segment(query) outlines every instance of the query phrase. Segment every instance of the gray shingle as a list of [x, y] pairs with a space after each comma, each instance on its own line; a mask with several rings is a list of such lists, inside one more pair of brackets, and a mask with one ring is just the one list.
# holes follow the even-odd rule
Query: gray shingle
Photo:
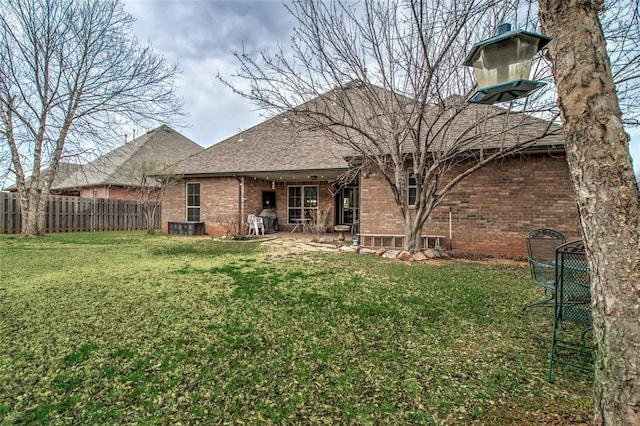
[[348, 165], [343, 158], [353, 152], [352, 151], [327, 139], [318, 133], [296, 129], [284, 119], [284, 114], [275, 117], [237, 134], [210, 147], [197, 155], [173, 165], [178, 173], [187, 175], [213, 173], [230, 174], [247, 172], [290, 171], [333, 169], [346, 169]]
[[[292, 124], [287, 117], [292, 115], [290, 111], [278, 115], [216, 144], [198, 154], [174, 165], [178, 173], [185, 175], [206, 175], [211, 174], [228, 175], [258, 172], [268, 172], [348, 169], [348, 164], [344, 158], [358, 154], [355, 150], [326, 137], [323, 131], [306, 129]], [[521, 137], [539, 135], [550, 122], [514, 113], [505, 115], [506, 110], [500, 107], [472, 104], [465, 104], [465, 108], [455, 119], [453, 128], [447, 129], [446, 134], [434, 149], [439, 149], [473, 126], [474, 120], [486, 113], [497, 115], [496, 119], [488, 120], [484, 126], [489, 130], [493, 129], [494, 136], [471, 142], [464, 150], [485, 149], [512, 145]], [[364, 118], [378, 114], [382, 109], [373, 105], [366, 96], [359, 96], [362, 84], [349, 84], [299, 106], [295, 110], [299, 112], [318, 107], [332, 115], [334, 109], [340, 109], [339, 105], [350, 104], [358, 110], [355, 114], [345, 116], [361, 123]], [[370, 86], [373, 94], [381, 104], [387, 102], [409, 111], [415, 106], [415, 102], [404, 96], [391, 94], [376, 86]], [[532, 146], [564, 145], [559, 125], [551, 125], [555, 133], [535, 142]], [[450, 97], [444, 104], [462, 104], [465, 100], [459, 97]], [[346, 95], [352, 98], [337, 104], [331, 100]], [[435, 106], [428, 109], [425, 115], [436, 114], [439, 108]], [[412, 152], [412, 147], [407, 145], [404, 152]], [[437, 120], [446, 121], [442, 116]], [[505, 121], [508, 130], [504, 131]], [[402, 117], [402, 113], [394, 115]]]
[[134, 184], [128, 176], [128, 168], [133, 164], [145, 161], [152, 161], [169, 165], [203, 151], [203, 147], [166, 125], [162, 125], [157, 128], [146, 133], [87, 164], [83, 165], [52, 188], [57, 190], [90, 186], [115, 185], [128, 186]]

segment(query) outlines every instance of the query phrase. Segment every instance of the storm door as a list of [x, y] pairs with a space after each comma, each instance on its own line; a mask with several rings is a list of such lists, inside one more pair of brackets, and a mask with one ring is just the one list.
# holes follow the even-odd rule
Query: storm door
[[352, 225], [359, 223], [359, 187], [345, 187], [339, 192], [338, 199], [338, 224]]

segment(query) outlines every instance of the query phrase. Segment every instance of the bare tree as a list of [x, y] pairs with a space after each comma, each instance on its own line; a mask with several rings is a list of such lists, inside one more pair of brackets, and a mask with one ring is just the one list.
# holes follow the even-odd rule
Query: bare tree
[[[562, 118], [568, 162], [580, 212], [591, 278], [594, 336], [596, 345], [594, 425], [640, 425], [640, 193], [634, 176], [628, 143], [630, 138], [625, 131], [614, 78], [629, 73], [623, 80], [627, 89], [640, 84], [638, 52], [640, 26], [638, 1], [626, 1], [627, 12], [621, 15], [630, 25], [619, 33], [637, 49], [627, 53], [629, 66], [612, 66], [607, 55], [606, 43], [600, 17], [605, 5], [602, 0], [538, 0], [544, 31], [555, 38], [549, 47]], [[622, 42], [618, 40], [609, 45], [618, 50]]]
[[601, 26], [606, 43], [606, 49], [610, 64], [613, 78], [618, 96], [624, 126], [640, 126], [640, 2], [636, 0], [608, 0], [603, 2], [598, 18], [602, 21]]
[[126, 13], [118, 0], [90, 0], [78, 2], [70, 0], [0, 0], [0, 137], [11, 158], [11, 170], [15, 175], [21, 206], [23, 235], [37, 235], [43, 232], [45, 202], [61, 159], [84, 153], [111, 140], [121, 140], [121, 124], [141, 124], [156, 121], [172, 122], [181, 112], [181, 104], [175, 95], [174, 81], [178, 73], [177, 66], [170, 66], [148, 46], [141, 46], [131, 34], [132, 17]]
[[170, 166], [165, 162], [148, 160], [130, 164], [124, 172], [124, 174], [134, 186], [131, 190], [136, 192], [138, 196], [138, 203], [145, 217], [147, 225], [147, 234], [154, 234], [156, 225], [155, 218], [156, 212], [160, 207], [166, 192], [180, 180], [182, 176], [173, 172]]
[[474, 81], [461, 64], [474, 42], [492, 35], [497, 25], [513, 12], [510, 3], [476, 0], [454, 1], [401, 1], [321, 2], [301, 0], [286, 5], [299, 24], [293, 33], [290, 51], [264, 52], [256, 58], [248, 52], [235, 53], [241, 65], [236, 78], [250, 83], [250, 90], [243, 91], [232, 81], [219, 78], [243, 96], [272, 112], [286, 113], [291, 122], [350, 148], [353, 152], [352, 171], [375, 169], [388, 184], [403, 219], [405, 250], [416, 251], [420, 249], [422, 229], [432, 211], [440, 204], [455, 185], [480, 168], [496, 159], [530, 146], [560, 128], [522, 113], [536, 111], [553, 119], [553, 112], [537, 108], [544, 103], [544, 97], [515, 102], [508, 108], [501, 108], [471, 105], [464, 101], [474, 87]]

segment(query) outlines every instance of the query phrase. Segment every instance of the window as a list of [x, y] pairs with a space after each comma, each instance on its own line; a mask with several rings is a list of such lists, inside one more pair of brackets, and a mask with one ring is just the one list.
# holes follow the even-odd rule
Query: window
[[413, 168], [408, 168], [407, 172], [408, 174], [407, 192], [408, 196], [408, 205], [410, 206], [415, 205], [417, 194], [417, 184]]
[[200, 183], [187, 183], [187, 198], [186, 202], [187, 212], [187, 221], [192, 222], [200, 222]]
[[343, 202], [338, 204], [340, 224], [346, 224], [350, 225], [359, 223], [359, 187], [343, 187], [339, 197]]
[[316, 214], [318, 205], [318, 186], [289, 186], [288, 189], [287, 205], [288, 223], [294, 223], [295, 220], [305, 218], [314, 218]]

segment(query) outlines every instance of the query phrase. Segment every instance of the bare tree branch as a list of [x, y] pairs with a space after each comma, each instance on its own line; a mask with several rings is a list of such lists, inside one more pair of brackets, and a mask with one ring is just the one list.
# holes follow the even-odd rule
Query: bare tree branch
[[135, 163], [131, 163], [124, 172], [129, 181], [136, 185], [130, 189], [137, 193], [138, 202], [147, 222], [147, 234], [155, 234], [155, 215], [167, 191], [178, 183], [183, 177], [173, 171], [167, 162], [157, 161], [142, 161]]
[[[373, 170], [387, 182], [404, 221], [406, 249], [418, 250], [422, 229], [433, 209], [439, 205], [454, 186], [475, 171], [498, 158], [517, 152], [557, 133], [559, 127], [531, 116], [543, 114], [554, 120], [554, 101], [542, 92], [535, 101], [513, 103], [509, 109], [471, 105], [464, 101], [474, 88], [474, 80], [461, 65], [472, 44], [493, 34], [497, 23], [516, 14], [510, 3], [478, 0], [468, 0], [455, 2], [410, 0], [406, 1], [319, 2], [302, 0], [288, 4], [289, 11], [298, 21], [289, 51], [280, 48], [275, 54], [264, 52], [256, 59], [243, 52], [235, 53], [241, 67], [233, 80], [218, 77], [236, 92], [272, 113], [285, 113], [297, 129], [314, 131], [354, 151], [352, 165], [357, 170]], [[408, 190], [408, 171], [410, 167], [415, 178], [416, 199], [409, 203]], [[249, 83], [250, 90], [242, 91], [235, 82], [239, 79]]]
[[[125, 12], [119, 0], [74, 2], [70, 0], [0, 0], [0, 134], [2, 138], [2, 149], [9, 150], [21, 202], [25, 234], [37, 234], [42, 231], [37, 222], [42, 220], [43, 204], [49, 191], [61, 159], [100, 149], [121, 138], [121, 125], [174, 122], [182, 116], [182, 103], [176, 96], [174, 83], [179, 73], [177, 65], [169, 65], [148, 46], [141, 46], [131, 34], [132, 17]], [[32, 177], [27, 181], [24, 174], [30, 172]]]

